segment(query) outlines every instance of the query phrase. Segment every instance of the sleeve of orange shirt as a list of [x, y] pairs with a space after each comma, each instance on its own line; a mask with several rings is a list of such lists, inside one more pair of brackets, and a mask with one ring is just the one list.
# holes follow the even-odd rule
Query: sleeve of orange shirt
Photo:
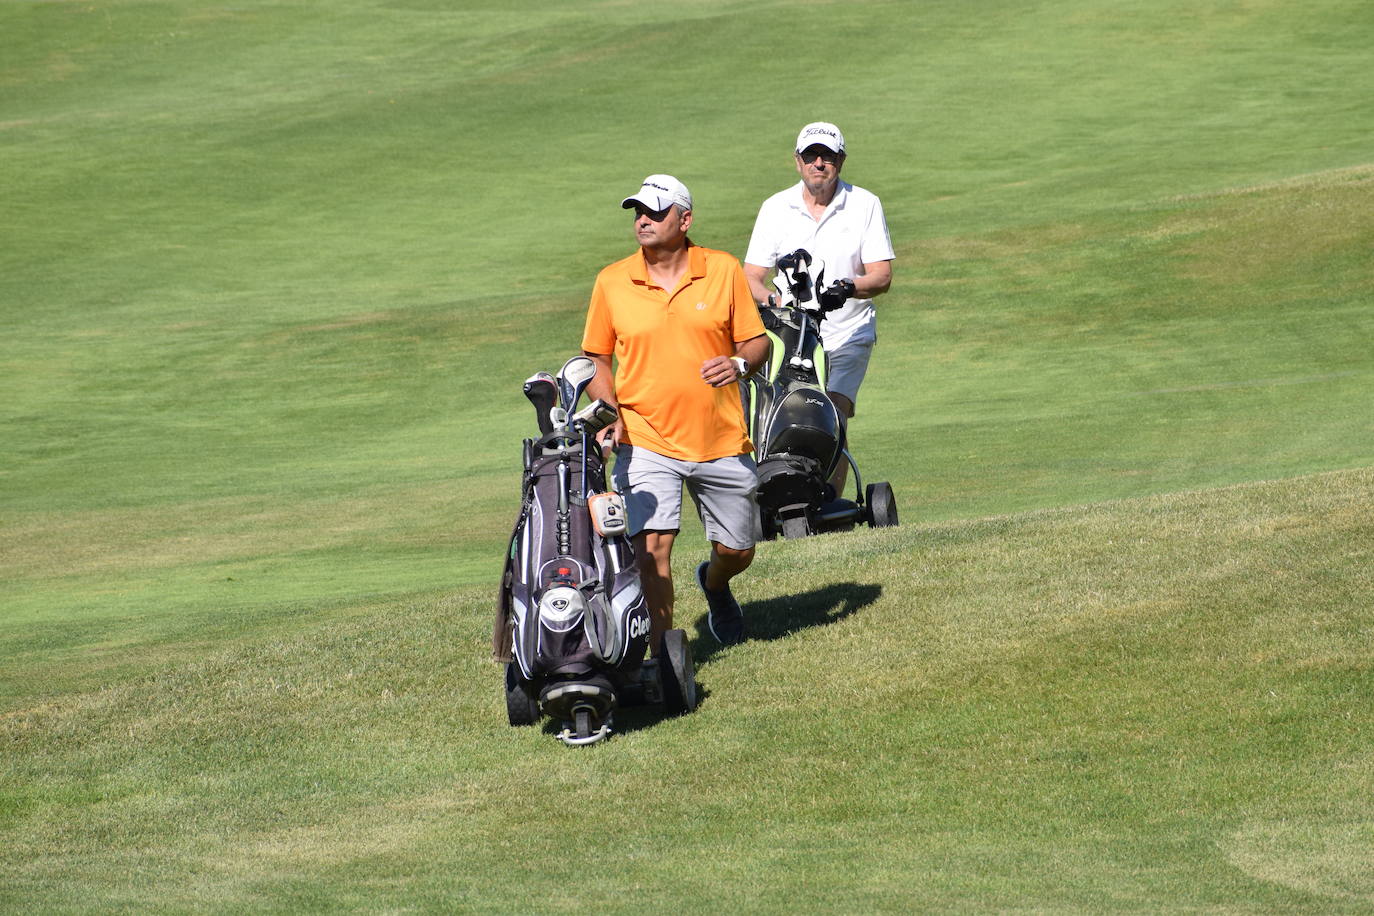
[[616, 340], [612, 323], [611, 312], [607, 301], [601, 276], [598, 276], [591, 295], [581, 348], [587, 352], [610, 355], [615, 353]]

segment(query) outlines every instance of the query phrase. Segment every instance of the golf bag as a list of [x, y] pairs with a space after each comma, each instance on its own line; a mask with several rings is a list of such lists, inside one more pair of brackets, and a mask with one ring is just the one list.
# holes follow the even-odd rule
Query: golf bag
[[696, 687], [690, 651], [683, 630], [666, 631], [658, 660], [644, 660], [650, 636], [650, 618], [628, 534], [628, 522], [621, 494], [608, 492], [602, 453], [594, 435], [617, 420], [616, 410], [600, 400], [573, 414], [583, 391], [596, 373], [592, 359], [579, 355], [566, 363], [557, 377], [538, 372], [525, 382], [525, 393], [535, 407], [541, 436], [525, 440], [521, 505], [505, 558], [493, 634], [493, 656], [506, 667], [507, 715], [512, 726], [533, 724], [546, 714], [564, 723], [559, 737], [569, 745], [591, 744], [609, 735], [613, 708], [631, 702], [661, 702], [671, 715], [695, 709]]
[[[847, 448], [845, 419], [826, 394], [828, 364], [820, 330], [826, 313], [840, 307], [854, 292], [853, 282], [845, 279], [824, 287], [824, 265], [800, 249], [778, 260], [774, 283], [783, 298], [771, 297], [761, 312], [770, 345], [769, 363], [741, 388], [741, 396], [758, 467], [758, 500], [764, 537], [769, 540], [780, 533], [789, 538], [852, 527], [859, 522], [874, 526], [897, 525], [895, 501], [887, 482], [864, 487], [859, 470]], [[851, 501], [831, 492], [828, 481], [841, 461], [849, 462], [856, 491]]]
[[[522, 503], [507, 555], [500, 594], [494, 650], [498, 660], [507, 662], [508, 711], [513, 724], [528, 724], [544, 713], [569, 724], [575, 738], [596, 740], [609, 732], [609, 715], [617, 702], [617, 693], [638, 682], [648, 640], [650, 619], [624, 525], [624, 508], [617, 494], [606, 494], [604, 469], [599, 448], [590, 436], [573, 434], [566, 428], [527, 443]], [[601, 511], [604, 525], [593, 524], [592, 505]]]

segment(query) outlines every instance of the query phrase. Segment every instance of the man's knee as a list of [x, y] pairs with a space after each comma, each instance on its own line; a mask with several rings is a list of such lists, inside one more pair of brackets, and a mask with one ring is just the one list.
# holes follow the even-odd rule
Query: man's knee
[[756, 548], [752, 546], [743, 549], [730, 547], [718, 542], [712, 542], [713, 550], [724, 558], [735, 559], [752, 559]]
[[637, 562], [643, 572], [665, 576], [671, 573], [671, 556], [673, 543], [676, 532], [644, 531], [633, 538]]
[[751, 564], [755, 554], [755, 548], [751, 546], [743, 549], [735, 548], [716, 542], [712, 542], [712, 549], [720, 565], [725, 573], [731, 577], [746, 569]]
[[827, 395], [841, 413], [847, 418], [852, 418], [854, 415], [854, 403], [848, 396], [832, 391], [827, 391]]

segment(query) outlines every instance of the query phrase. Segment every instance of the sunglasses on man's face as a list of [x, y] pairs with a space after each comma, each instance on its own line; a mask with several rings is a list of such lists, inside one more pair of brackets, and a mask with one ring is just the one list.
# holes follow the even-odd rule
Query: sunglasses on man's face
[[809, 164], [818, 159], [824, 160], [826, 162], [832, 164], [836, 163], [841, 157], [839, 154], [826, 148], [818, 147], [813, 147], [796, 154], [803, 164]]
[[636, 203], [635, 208], [636, 218], [643, 216], [647, 216], [652, 222], [662, 222], [672, 209], [671, 205], [667, 208], [657, 211], [651, 210], [641, 204]]

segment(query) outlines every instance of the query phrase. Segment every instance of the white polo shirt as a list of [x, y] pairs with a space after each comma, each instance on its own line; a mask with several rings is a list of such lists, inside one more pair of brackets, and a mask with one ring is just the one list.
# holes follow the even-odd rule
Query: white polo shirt
[[[825, 263], [824, 282], [826, 286], [835, 280], [863, 276], [863, 264], [895, 259], [880, 199], [875, 194], [841, 180], [831, 202], [819, 220], [812, 218], [803, 198], [802, 181], [766, 199], [760, 208], [744, 262], [772, 269], [778, 258], [801, 248]], [[870, 343], [876, 340], [876, 320], [872, 299], [851, 298], [843, 307], [826, 315], [821, 327], [824, 345], [833, 350], [848, 341]]]

